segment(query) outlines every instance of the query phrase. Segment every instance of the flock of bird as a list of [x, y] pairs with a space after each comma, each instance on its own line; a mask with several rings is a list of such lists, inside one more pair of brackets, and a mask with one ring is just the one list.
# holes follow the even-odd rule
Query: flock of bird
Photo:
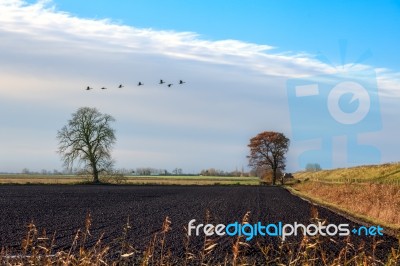
[[[167, 83], [163, 80], [161, 78], [158, 84], [160, 84], [161, 85]], [[183, 84], [187, 82], [185, 82], [181, 80], [180, 79], [178, 85], [183, 85]], [[86, 90], [88, 91], [93, 89], [93, 87], [87, 86]], [[139, 81], [137, 85], [138, 86], [142, 86], [145, 84]], [[175, 84], [171, 83], [168, 83], [167, 86], [170, 87]], [[117, 87], [119, 88], [123, 88], [125, 86], [121, 84]], [[101, 87], [101, 91], [102, 90], [108, 89], [105, 87]]]

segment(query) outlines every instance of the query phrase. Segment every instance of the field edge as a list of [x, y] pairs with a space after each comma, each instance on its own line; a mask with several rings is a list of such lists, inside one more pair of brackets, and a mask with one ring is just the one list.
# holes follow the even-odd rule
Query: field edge
[[310, 202], [311, 204], [319, 206], [327, 209], [337, 214], [342, 216], [351, 221], [365, 226], [381, 225], [384, 229], [384, 233], [393, 237], [400, 239], [400, 226], [383, 222], [377, 219], [372, 218], [367, 216], [354, 213], [336, 204], [331, 203], [323, 200], [323, 199], [301, 192], [290, 186], [283, 186], [287, 191], [293, 195], [298, 197], [303, 200]]

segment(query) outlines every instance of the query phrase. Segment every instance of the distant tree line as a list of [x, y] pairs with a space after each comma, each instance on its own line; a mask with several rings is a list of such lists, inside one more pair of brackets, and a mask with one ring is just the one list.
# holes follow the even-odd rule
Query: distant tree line
[[[210, 176], [229, 176], [240, 177], [257, 176], [257, 171], [252, 170], [250, 173], [243, 170], [225, 171], [213, 168], [210, 168], [202, 170], [198, 173], [185, 173], [182, 168], [175, 168], [169, 171], [169, 170], [161, 168], [147, 167], [139, 167], [137, 168], [125, 168], [115, 169], [118, 173], [127, 176], [146, 176], [155, 175], [162, 176], [181, 175], [190, 176], [195, 175]], [[83, 169], [77, 167], [71, 169], [67, 168], [60, 171], [56, 169], [52, 170], [48, 170], [44, 169], [37, 171], [31, 170], [27, 168], [23, 168], [20, 173], [24, 174], [37, 175], [82, 175]]]
[[227, 176], [242, 177], [249, 176], [250, 174], [243, 171], [243, 168], [242, 171], [237, 170], [231, 171], [225, 171], [213, 168], [208, 168], [210, 169], [205, 169], [200, 172], [200, 175], [205, 176]]
[[142, 175], [146, 176], [151, 175], [169, 175], [169, 172], [165, 169], [160, 169], [148, 167], [143, 167], [145, 168], [137, 168], [131, 172], [131, 174], [138, 175]]
[[62, 171], [56, 170], [58, 169], [49, 170], [43, 169], [39, 171], [34, 171], [27, 168], [23, 168], [20, 173], [24, 174], [37, 175], [57, 175], [70, 174], [68, 170]]

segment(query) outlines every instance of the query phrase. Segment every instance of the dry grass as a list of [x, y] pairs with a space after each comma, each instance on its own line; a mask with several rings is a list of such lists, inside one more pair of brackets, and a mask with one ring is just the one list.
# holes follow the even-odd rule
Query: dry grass
[[294, 185], [293, 188], [302, 195], [308, 197], [312, 200], [341, 210], [351, 215], [373, 223], [379, 224], [399, 232], [400, 228], [400, 163], [392, 163], [388, 164], [360, 166], [356, 167], [329, 170], [325, 170], [314, 172], [299, 172], [295, 174], [295, 178], [304, 182]]
[[398, 185], [384, 184], [373, 184], [375, 183], [359, 184], [355, 183], [351, 184], [338, 184], [315, 182], [310, 181], [301, 183], [294, 186], [295, 189], [312, 198], [316, 198], [325, 202], [330, 203], [352, 214], [366, 216], [381, 224], [389, 225], [398, 229], [400, 229], [400, 189]]
[[[29, 225], [26, 236], [22, 242], [22, 253], [12, 256], [9, 251], [3, 248], [0, 254], [0, 265], [42, 265], [46, 266], [55, 265], [138, 265], [146, 266], [151, 265], [248, 265], [306, 265], [310, 266], [325, 265], [381, 265], [394, 266], [400, 264], [400, 250], [395, 248], [388, 250], [383, 262], [375, 256], [375, 248], [380, 244], [376, 242], [367, 250], [363, 244], [359, 245], [352, 244], [349, 238], [344, 241], [343, 248], [332, 256], [331, 250], [327, 249], [325, 243], [335, 241], [331, 239], [323, 239], [319, 236], [305, 237], [298, 243], [281, 242], [278, 249], [271, 244], [264, 246], [257, 242], [253, 247], [244, 241], [243, 236], [239, 236], [233, 239], [231, 253], [226, 255], [222, 261], [216, 261], [220, 256], [214, 256], [216, 251], [217, 239], [203, 236], [203, 245], [201, 250], [190, 251], [190, 238], [187, 233], [183, 242], [185, 250], [184, 256], [174, 256], [169, 249], [166, 241], [167, 235], [171, 232], [170, 219], [166, 217], [160, 230], [154, 234], [144, 252], [137, 251], [128, 241], [127, 235], [131, 227], [129, 219], [123, 229], [122, 235], [118, 240], [120, 244], [119, 256], [110, 256], [110, 248], [103, 244], [102, 236], [91, 246], [86, 245], [92, 237], [90, 233], [91, 218], [88, 214], [84, 230], [78, 230], [69, 250], [54, 250], [55, 242], [54, 236], [48, 236], [44, 230], [41, 235], [33, 223]], [[245, 251], [251, 247], [262, 254], [263, 262], [256, 261]], [[312, 211], [312, 222], [321, 221], [315, 208]], [[249, 212], [243, 217], [242, 224], [247, 223], [250, 216]], [[206, 212], [206, 223], [210, 218], [210, 213]]]
[[69, 175], [37, 175], [17, 174], [2, 174], [0, 177], [0, 184], [56, 184], [73, 184], [87, 181], [87, 179], [82, 177]]
[[221, 179], [209, 180], [204, 180], [192, 179], [194, 180], [186, 179], [171, 179], [173, 180], [165, 179], [162, 180], [158, 179], [136, 179], [134, 180], [129, 180], [124, 184], [141, 185], [259, 185], [259, 181], [258, 180], [252, 181], [254, 180], [225, 180]]
[[29, 178], [11, 178], [13, 179], [5, 178], [0, 178], [0, 184], [16, 184], [20, 185], [39, 184], [56, 184], [54, 185], [61, 184], [76, 184], [86, 182], [86, 180], [79, 178], [37, 178], [33, 179]]
[[[123, 177], [118, 179], [114, 178], [103, 178], [104, 183], [139, 185], [259, 185], [259, 179], [252, 177], [215, 177], [193, 176], [131, 176], [127, 177]], [[49, 175], [24, 175], [0, 175], [0, 184], [17, 184], [21, 185], [26, 184], [78, 184], [87, 183], [90, 179], [86, 176], [82, 177], [78, 176], [65, 176], [61, 175], [57, 176]]]

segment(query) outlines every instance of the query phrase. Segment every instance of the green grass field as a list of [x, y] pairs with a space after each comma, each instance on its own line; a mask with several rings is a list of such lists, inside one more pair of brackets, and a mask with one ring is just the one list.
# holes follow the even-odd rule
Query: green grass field
[[[122, 184], [143, 185], [147, 184], [162, 185], [259, 185], [259, 178], [255, 177], [228, 177], [206, 176], [125, 176], [118, 183]], [[0, 175], [0, 184], [74, 184], [85, 183], [89, 181], [87, 178], [73, 175], [38, 175], [16, 174], [8, 174], [4, 175]]]

